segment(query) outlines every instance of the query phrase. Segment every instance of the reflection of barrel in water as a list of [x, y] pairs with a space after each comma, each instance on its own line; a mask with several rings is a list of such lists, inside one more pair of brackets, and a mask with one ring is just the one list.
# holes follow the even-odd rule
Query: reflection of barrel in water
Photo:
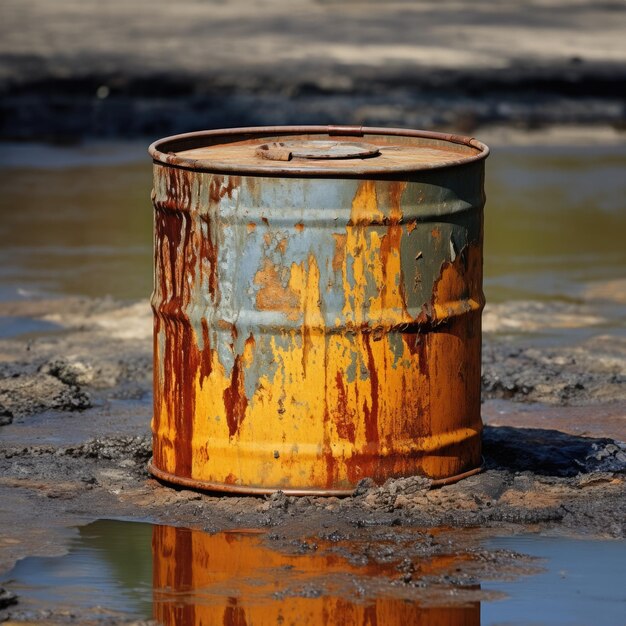
[[[166, 626], [196, 626], [217, 624], [226, 626], [285, 625], [409, 626], [480, 626], [480, 603], [457, 607], [423, 607], [398, 597], [377, 598], [366, 602], [349, 599], [349, 589], [354, 590], [353, 576], [399, 576], [394, 564], [382, 565], [373, 562], [365, 566], [355, 566], [336, 554], [311, 552], [304, 555], [275, 552], [264, 546], [261, 536], [255, 533], [220, 533], [211, 535], [198, 531], [156, 525], [153, 532], [154, 592], [154, 618]], [[448, 571], [455, 557], [436, 557], [419, 567], [421, 572], [433, 574]]]

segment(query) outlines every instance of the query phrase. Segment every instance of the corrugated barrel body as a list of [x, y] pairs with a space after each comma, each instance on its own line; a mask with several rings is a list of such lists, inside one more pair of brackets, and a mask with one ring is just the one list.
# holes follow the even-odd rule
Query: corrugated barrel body
[[[392, 136], [363, 128], [363, 141], [376, 140], [381, 156], [335, 161], [320, 171], [319, 163], [291, 157], [280, 165], [254, 154], [257, 144], [281, 138], [280, 132], [261, 129], [230, 135], [224, 151], [243, 153], [239, 170], [211, 161], [205, 139], [174, 138], [174, 154], [155, 161], [153, 199], [155, 211], [154, 452], [151, 471], [163, 479], [199, 487], [262, 492], [280, 489], [294, 493], [348, 493], [365, 476], [380, 482], [392, 477], [419, 474], [442, 480], [475, 470], [480, 464], [480, 369], [482, 290], [482, 230], [484, 146], [433, 138]], [[446, 154], [445, 165], [376, 171], [378, 158], [401, 160], [403, 145]], [[352, 141], [356, 138], [307, 129], [306, 137]]]

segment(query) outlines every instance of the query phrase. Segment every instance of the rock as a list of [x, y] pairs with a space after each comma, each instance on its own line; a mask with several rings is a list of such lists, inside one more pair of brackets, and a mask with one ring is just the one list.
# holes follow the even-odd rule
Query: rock
[[56, 377], [43, 373], [15, 375], [0, 379], [0, 404], [4, 409], [4, 413], [16, 417], [20, 417], [39, 413], [50, 409], [72, 411], [80, 411], [90, 407], [91, 403], [89, 396], [76, 385], [68, 385]]
[[392, 479], [388, 480], [384, 486], [392, 495], [397, 494], [409, 495], [421, 491], [430, 489], [432, 484], [432, 480], [428, 478], [420, 476], [412, 476], [412, 477]]
[[18, 596], [14, 593], [10, 591], [3, 587], [0, 587], [0, 609], [6, 608], [6, 607], [17, 604], [18, 600]]
[[405, 508], [411, 505], [412, 502], [410, 498], [405, 495], [401, 494], [397, 495], [393, 503], [393, 508], [398, 509]]
[[626, 443], [620, 442], [610, 442], [610, 439], [608, 444], [601, 441], [595, 443], [591, 446], [591, 450], [584, 462], [586, 467], [589, 471], [600, 472], [626, 472]]
[[376, 483], [374, 482], [372, 478], [367, 477], [362, 479], [358, 482], [357, 486], [353, 493], [353, 496], [362, 496], [367, 494], [371, 490], [377, 487]]
[[72, 357], [64, 358], [60, 357], [49, 361], [39, 368], [40, 373], [48, 374], [58, 379], [68, 385], [88, 385], [94, 380], [94, 368], [89, 364]]
[[0, 426], [9, 425], [13, 420], [13, 416], [12, 412], [1, 403], [0, 404]]

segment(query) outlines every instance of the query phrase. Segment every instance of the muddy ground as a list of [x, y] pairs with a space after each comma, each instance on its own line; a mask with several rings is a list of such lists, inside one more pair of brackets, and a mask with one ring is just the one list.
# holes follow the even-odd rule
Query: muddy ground
[[[151, 454], [149, 427], [151, 412], [151, 315], [147, 303], [124, 304], [113, 300], [65, 299], [0, 303], [0, 317], [22, 323], [26, 334], [4, 337], [0, 342], [0, 500], [0, 571], [7, 571], [17, 559], [30, 554], [49, 555], [63, 553], [72, 527], [100, 518], [123, 518], [194, 527], [212, 532], [238, 528], [267, 528], [276, 548], [307, 550], [308, 542], [341, 542], [343, 552], [353, 559], [374, 558], [384, 543], [385, 558], [401, 557], [407, 549], [406, 532], [435, 527], [457, 528], [478, 527], [494, 532], [523, 532], [529, 529], [596, 537], [626, 538], [626, 443], [626, 354], [626, 339], [599, 335], [576, 346], [546, 347], [501, 333], [513, 320], [507, 305], [495, 305], [487, 310], [483, 368], [484, 472], [453, 485], [430, 490], [428, 480], [417, 478], [392, 480], [380, 487], [363, 480], [353, 497], [343, 498], [218, 496], [168, 488], [148, 476], [145, 466]], [[454, 530], [441, 541], [427, 533], [411, 543], [413, 549], [430, 553], [478, 549]], [[479, 575], [498, 575], [516, 563], [515, 555], [483, 553]], [[522, 304], [516, 308], [518, 328], [533, 319]], [[458, 585], [477, 575], [460, 568]], [[27, 618], [14, 607], [11, 619]], [[550, 318], [550, 303], [542, 312]]]

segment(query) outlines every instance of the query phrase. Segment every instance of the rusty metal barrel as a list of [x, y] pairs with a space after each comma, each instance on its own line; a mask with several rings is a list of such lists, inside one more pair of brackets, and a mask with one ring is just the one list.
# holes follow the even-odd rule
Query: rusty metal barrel
[[155, 281], [152, 302], [154, 313], [154, 397], [152, 474], [162, 480], [194, 488], [248, 493], [347, 494], [366, 476], [379, 483], [393, 477], [423, 475], [442, 485], [477, 471], [481, 463], [480, 381], [484, 164], [489, 148], [473, 138], [414, 130], [355, 127], [305, 126], [248, 128], [206, 131], [160, 139], [149, 148], [154, 164]]

